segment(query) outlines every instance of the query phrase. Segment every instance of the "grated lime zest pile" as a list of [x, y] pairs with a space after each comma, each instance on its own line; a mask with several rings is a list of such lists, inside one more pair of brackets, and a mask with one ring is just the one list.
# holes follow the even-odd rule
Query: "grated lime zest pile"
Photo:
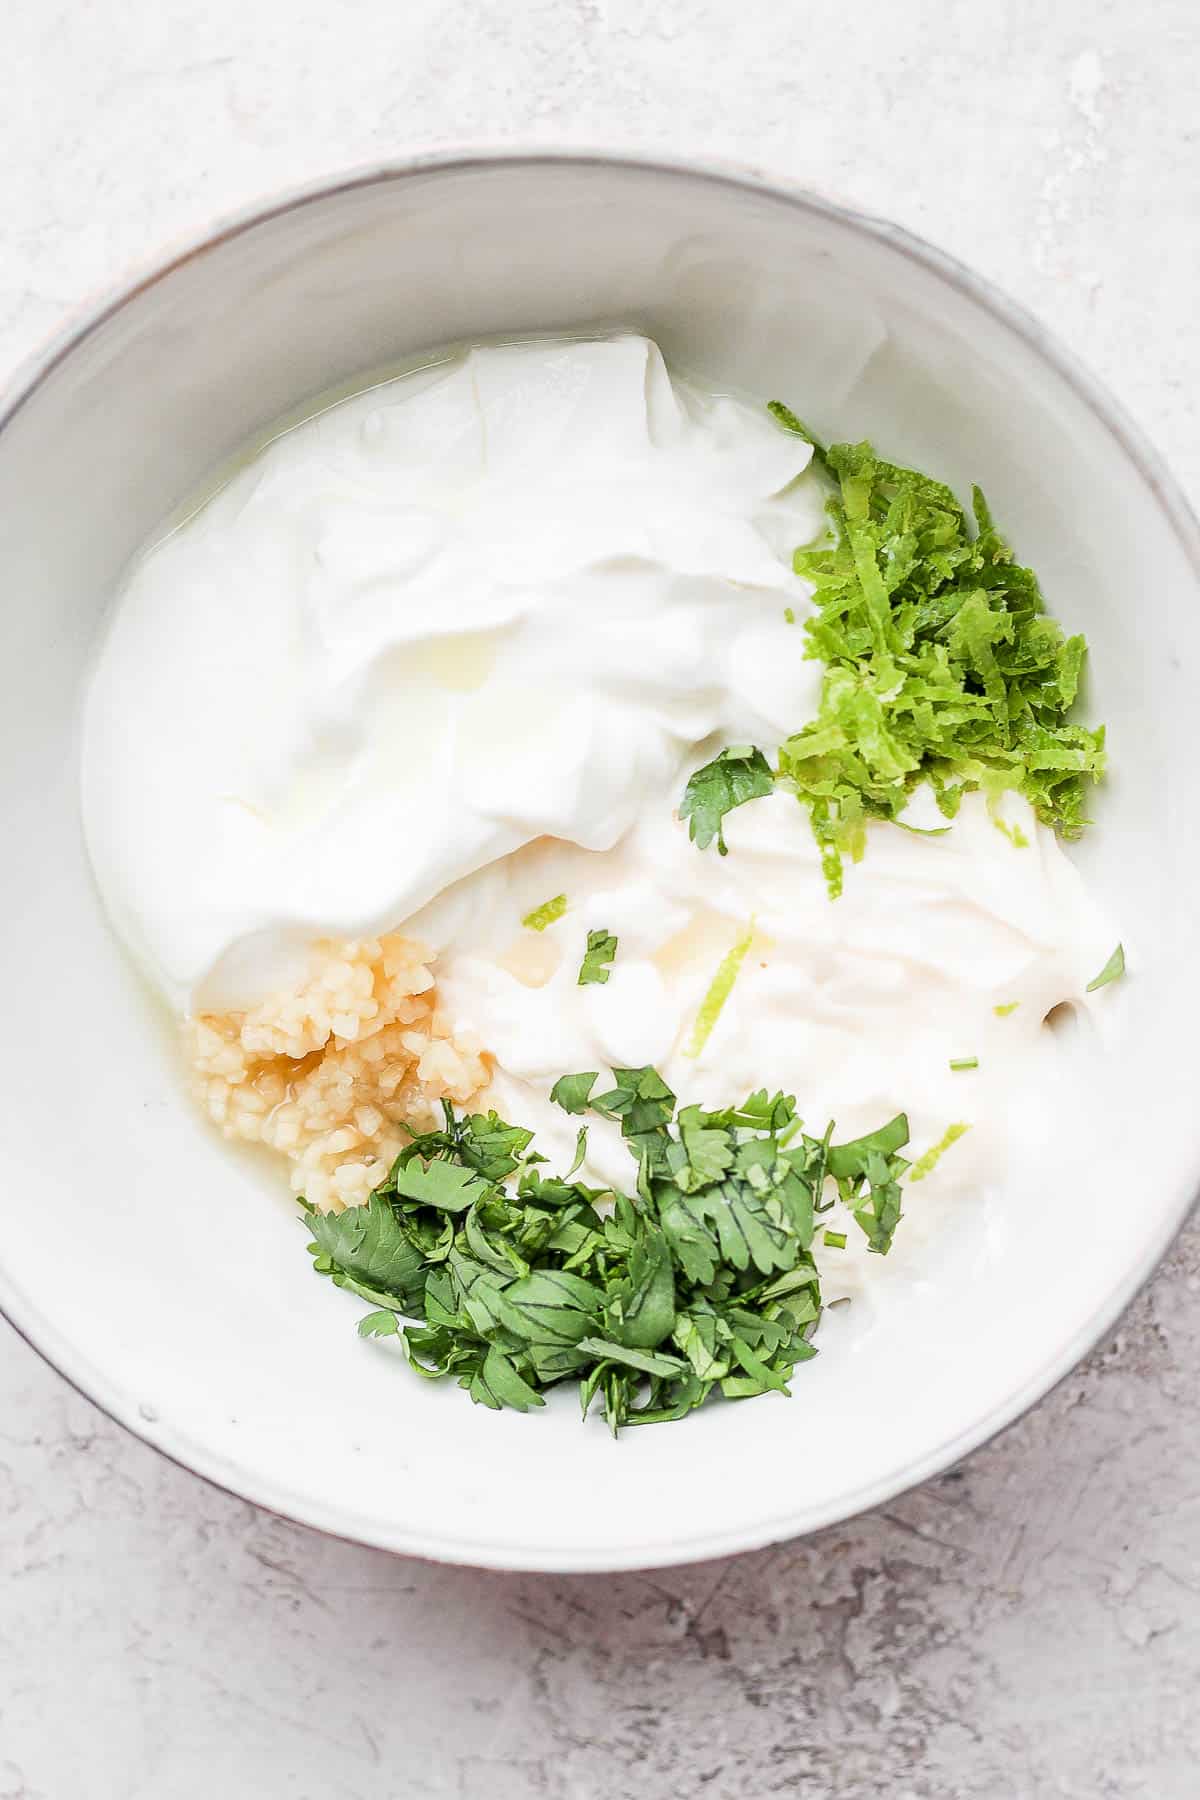
[[[953, 819], [965, 791], [984, 790], [994, 822], [1019, 841], [995, 808], [1007, 790], [1024, 794], [1040, 820], [1068, 839], [1078, 837], [1087, 823], [1087, 788], [1105, 772], [1105, 733], [1070, 720], [1087, 646], [1082, 635], [1067, 636], [1046, 611], [1035, 574], [1015, 562], [977, 487], [972, 498], [975, 526], [948, 486], [924, 474], [886, 462], [865, 442], [815, 448], [816, 459], [836, 484], [827, 506], [831, 530], [828, 541], [795, 551], [794, 570], [813, 585], [816, 614], [805, 623], [809, 654], [826, 665], [818, 717], [782, 744], [778, 772], [810, 812], [831, 896], [841, 893], [844, 857], [862, 858], [869, 819], [898, 820], [917, 784], [930, 783], [942, 814]], [[770, 409], [783, 428], [814, 441], [786, 407], [774, 402]]]

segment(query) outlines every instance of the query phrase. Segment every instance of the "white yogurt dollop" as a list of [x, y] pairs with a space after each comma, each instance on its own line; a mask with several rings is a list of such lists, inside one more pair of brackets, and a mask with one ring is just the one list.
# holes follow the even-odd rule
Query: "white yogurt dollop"
[[112, 917], [151, 975], [178, 1006], [232, 1007], [258, 1000], [287, 977], [290, 955], [312, 938], [395, 927], [452, 883], [544, 835], [600, 852], [614, 846], [702, 739], [775, 741], [813, 711], [818, 675], [783, 612], [804, 599], [787, 557], [820, 527], [821, 495], [811, 478], [796, 485], [811, 452], [758, 411], [731, 400], [705, 398], [671, 381], [657, 348], [641, 337], [487, 347], [351, 398], [281, 437], [136, 566], [113, 614], [87, 707], [83, 784], [89, 846]]

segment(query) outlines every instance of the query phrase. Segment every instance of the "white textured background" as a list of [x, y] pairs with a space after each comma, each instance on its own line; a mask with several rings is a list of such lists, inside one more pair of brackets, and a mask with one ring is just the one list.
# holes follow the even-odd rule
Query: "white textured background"
[[[960, 1470], [852, 1526], [751, 1557], [658, 1575], [563, 1579], [447, 1571], [325, 1541], [209, 1490], [115, 1429], [5, 1330], [0, 1348], [0, 1800], [766, 1800], [1024, 1800], [1040, 1796], [1172, 1800], [1200, 1793], [1200, 1230], [1194, 1227], [1115, 1337], [1031, 1417]], [[96, 289], [219, 211], [346, 164], [470, 138], [666, 147], [746, 159], [892, 216], [968, 260], [1036, 310], [1117, 389], [1199, 500], [1200, 251], [1200, 15], [1194, 0], [819, 0], [0, 0], [0, 367], [6, 369]]]

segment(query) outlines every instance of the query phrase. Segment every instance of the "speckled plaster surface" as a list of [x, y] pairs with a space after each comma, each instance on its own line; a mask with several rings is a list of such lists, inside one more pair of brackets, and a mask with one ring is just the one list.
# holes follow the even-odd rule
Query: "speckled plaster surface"
[[[956, 1472], [854, 1524], [743, 1559], [646, 1576], [539, 1578], [440, 1569], [326, 1541], [210, 1490], [126, 1436], [68, 1389], [8, 1331], [0, 1345], [0, 1800], [541, 1800], [756, 1800], [772, 1794], [869, 1800], [1021, 1800], [1037, 1796], [1168, 1800], [1200, 1793], [1200, 1229], [1193, 1227], [1113, 1339], [1035, 1413]], [[552, 141], [701, 150], [778, 170], [914, 227], [996, 279], [1054, 326], [1117, 389], [1200, 500], [1198, 251], [1200, 247], [1200, 18], [1193, 2], [862, 0], [854, 7], [771, 0], [133, 0], [1, 1], [0, 367], [8, 368], [99, 286], [220, 211], [344, 164], [454, 141]]]

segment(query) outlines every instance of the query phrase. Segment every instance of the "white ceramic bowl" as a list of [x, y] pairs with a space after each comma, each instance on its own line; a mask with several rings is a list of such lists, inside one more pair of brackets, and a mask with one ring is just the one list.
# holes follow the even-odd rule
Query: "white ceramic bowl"
[[[759, 1545], [843, 1518], [952, 1463], [1042, 1395], [1115, 1320], [1181, 1224], [1200, 1175], [1200, 1126], [1189, 1045], [1200, 999], [1194, 713], [1200, 642], [1198, 530], [1176, 488], [1123, 414], [1039, 327], [979, 280], [894, 228], [746, 174], [604, 156], [502, 154], [409, 162], [301, 193], [226, 225], [95, 311], [15, 384], [0, 428], [0, 561], [4, 596], [0, 784], [7, 847], [1, 940], [0, 1151], [5, 1208], [0, 1297], [9, 1318], [66, 1377], [147, 1441], [222, 1486], [291, 1517], [375, 1545], [471, 1563], [566, 1570], [661, 1564]], [[433, 344], [490, 333], [612, 321], [642, 328], [687, 367], [762, 395], [785, 394], [826, 434], [865, 436], [961, 485], [978, 479], [1063, 618], [1092, 639], [1092, 710], [1109, 721], [1116, 769], [1083, 857], [1133, 951], [1121, 1018], [1124, 1065], [1105, 1140], [1079, 1145], [1076, 1180], [1017, 1195], [1004, 1230], [964, 1220], [940, 1237], [904, 1327], [843, 1333], [839, 1350], [798, 1372], [795, 1399], [709, 1409], [677, 1428], [630, 1433], [620, 1444], [578, 1422], [573, 1395], [534, 1418], [474, 1410], [458, 1390], [421, 1384], [352, 1330], [359, 1308], [312, 1277], [291, 1206], [198, 1124], [180, 1090], [168, 1039], [100, 915], [83, 854], [77, 810], [76, 717], [97, 620], [123, 564], [167, 511], [247, 436], [320, 389]]]

